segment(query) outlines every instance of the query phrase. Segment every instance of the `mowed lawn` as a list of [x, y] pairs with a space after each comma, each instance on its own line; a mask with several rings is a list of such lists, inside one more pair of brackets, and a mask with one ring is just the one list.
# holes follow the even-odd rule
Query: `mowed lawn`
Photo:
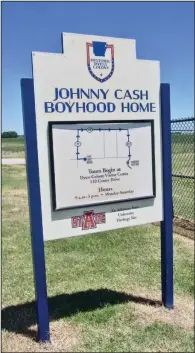
[[174, 209], [175, 215], [192, 221], [194, 220], [194, 183], [194, 175], [195, 171], [194, 166], [194, 134], [172, 134], [172, 174], [186, 177], [187, 176], [192, 178], [186, 178], [173, 176], [173, 195]]
[[113, 352], [194, 352], [194, 297], [194, 242], [190, 239], [174, 234], [174, 271], [175, 293], [175, 309], [170, 311], [161, 306], [160, 255], [160, 232], [157, 226], [149, 225], [53, 241], [45, 243], [46, 262], [51, 335], [51, 344], [41, 345], [35, 341], [36, 333], [35, 299], [32, 262], [25, 166], [3, 166], [2, 182], [3, 180], [2, 243], [2, 352], [9, 352], [50, 351]]
[[24, 146], [24, 139], [23, 137], [20, 137], [16, 138], [2, 138], [2, 158], [23, 158], [25, 157]]

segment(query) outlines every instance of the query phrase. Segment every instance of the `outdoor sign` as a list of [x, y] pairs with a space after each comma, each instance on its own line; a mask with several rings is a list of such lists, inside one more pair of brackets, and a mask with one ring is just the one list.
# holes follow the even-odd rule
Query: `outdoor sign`
[[92, 233], [161, 221], [162, 301], [166, 307], [173, 308], [172, 203], [171, 164], [170, 113], [170, 93], [168, 84], [160, 84], [160, 61], [136, 59], [135, 40], [63, 33], [63, 54], [32, 52], [33, 79], [23, 79], [21, 84], [26, 145], [27, 170], [34, 268], [37, 299], [37, 312], [40, 341], [49, 341], [49, 324], [44, 253], [44, 241]]
[[[159, 93], [160, 89], [160, 66], [158, 61], [137, 60], [135, 52], [135, 41], [125, 39], [107, 38], [67, 34], [63, 36], [64, 54], [39, 53], [33, 52], [33, 70], [39, 169], [43, 227], [44, 240], [49, 240], [96, 232], [154, 222], [162, 220], [162, 167]], [[85, 227], [85, 218], [87, 223]]]

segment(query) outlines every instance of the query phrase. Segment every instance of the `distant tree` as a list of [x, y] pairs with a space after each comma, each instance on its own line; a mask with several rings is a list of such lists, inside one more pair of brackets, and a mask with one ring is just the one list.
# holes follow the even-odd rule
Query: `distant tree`
[[17, 132], [13, 131], [6, 131], [2, 133], [2, 137], [5, 138], [17, 138], [18, 136]]

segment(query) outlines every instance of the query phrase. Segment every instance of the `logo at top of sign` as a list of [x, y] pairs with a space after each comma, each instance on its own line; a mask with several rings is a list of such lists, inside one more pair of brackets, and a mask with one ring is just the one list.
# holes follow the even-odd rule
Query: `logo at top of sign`
[[100, 82], [104, 82], [108, 80], [113, 74], [114, 70], [114, 47], [113, 45], [109, 45], [105, 42], [100, 42], [94, 41], [91, 43], [86, 43], [87, 57], [87, 64], [89, 72], [93, 78]]

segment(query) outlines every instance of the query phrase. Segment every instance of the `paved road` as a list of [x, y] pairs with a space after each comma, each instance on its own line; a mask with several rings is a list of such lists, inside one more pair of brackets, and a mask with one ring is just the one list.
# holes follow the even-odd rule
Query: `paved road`
[[5, 165], [22, 165], [26, 164], [26, 162], [24, 158], [3, 158], [2, 160], [2, 164]]

